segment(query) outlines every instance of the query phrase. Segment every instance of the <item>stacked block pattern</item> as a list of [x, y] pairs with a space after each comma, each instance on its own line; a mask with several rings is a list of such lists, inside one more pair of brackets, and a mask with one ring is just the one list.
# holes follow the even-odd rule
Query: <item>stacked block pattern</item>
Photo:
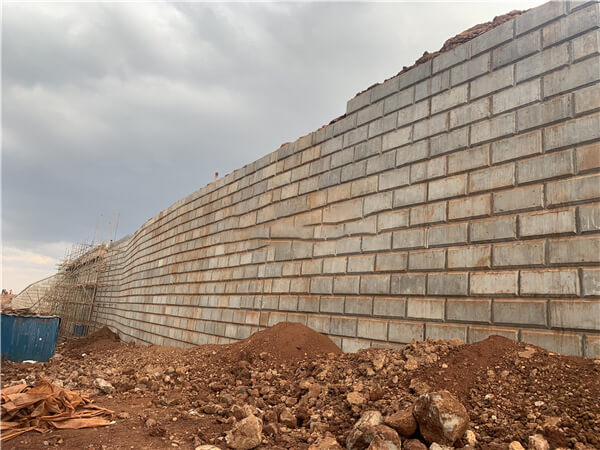
[[394, 346], [429, 337], [460, 338], [470, 343], [497, 334], [543, 346], [564, 354], [600, 356], [600, 5], [596, 2], [550, 2], [532, 10], [456, 48], [368, 90], [349, 101], [345, 117], [283, 147], [184, 198], [144, 224], [131, 239], [120, 244], [109, 278], [113, 286], [98, 293], [97, 317], [129, 339], [158, 344], [181, 345], [230, 342], [282, 321], [296, 321], [327, 334], [347, 352], [370, 346]]

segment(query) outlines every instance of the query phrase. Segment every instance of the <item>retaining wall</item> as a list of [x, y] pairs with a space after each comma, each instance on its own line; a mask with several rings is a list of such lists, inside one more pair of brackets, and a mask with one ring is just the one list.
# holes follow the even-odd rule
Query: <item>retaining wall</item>
[[370, 346], [396, 345], [427, 337], [458, 338], [471, 342], [496, 334], [537, 344], [561, 353], [600, 356], [600, 104], [600, 4], [553, 2], [540, 6], [428, 62], [367, 90], [348, 102], [346, 117], [275, 151], [184, 198], [145, 223], [132, 238], [116, 246], [108, 278], [113, 286], [97, 293], [98, 321], [109, 325], [127, 339], [156, 344], [179, 345], [229, 342], [281, 321], [298, 321], [329, 335], [347, 352]]

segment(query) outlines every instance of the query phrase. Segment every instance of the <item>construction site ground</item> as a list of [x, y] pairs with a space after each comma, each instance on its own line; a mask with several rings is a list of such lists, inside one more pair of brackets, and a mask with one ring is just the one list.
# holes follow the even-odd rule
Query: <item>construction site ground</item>
[[[411, 407], [421, 393], [448, 389], [466, 407], [476, 442], [472, 447], [487, 449], [507, 449], [510, 442], [519, 441], [526, 449], [530, 435], [542, 434], [552, 448], [600, 448], [600, 361], [553, 354], [540, 348], [495, 336], [474, 344], [464, 345], [458, 341], [431, 340], [414, 343], [398, 349], [367, 349], [354, 354], [343, 354], [330, 339], [298, 324], [283, 323], [235, 344], [201, 346], [187, 349], [126, 344], [106, 328], [86, 338], [59, 345], [56, 356], [47, 363], [2, 363], [2, 388], [20, 383], [34, 384], [41, 378], [74, 391], [88, 393], [97, 405], [114, 411], [113, 424], [103, 427], [72, 430], [55, 430], [45, 433], [29, 432], [3, 443], [5, 449], [26, 449], [56, 447], [72, 449], [193, 448], [206, 444], [228, 449], [225, 434], [251, 411], [263, 421], [262, 442], [258, 448], [306, 448], [327, 436], [333, 437], [345, 448], [351, 428], [366, 410], [377, 410], [385, 417]], [[460, 439], [454, 445], [460, 448], [468, 443]]]

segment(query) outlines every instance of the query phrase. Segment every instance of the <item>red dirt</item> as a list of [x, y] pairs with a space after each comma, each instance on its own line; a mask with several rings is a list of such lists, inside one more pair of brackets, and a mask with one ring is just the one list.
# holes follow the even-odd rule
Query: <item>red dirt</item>
[[[479, 441], [477, 448], [506, 449], [509, 442], [516, 440], [526, 445], [530, 435], [541, 432], [554, 447], [600, 448], [600, 363], [592, 360], [555, 355], [539, 348], [497, 337], [467, 345], [435, 339], [414, 343], [399, 349], [371, 349], [345, 355], [327, 338], [298, 324], [280, 324], [238, 343], [223, 346], [209, 345], [186, 349], [156, 346], [135, 346], [116, 341], [105, 333], [99, 333], [97, 342], [90, 338], [59, 346], [59, 356], [44, 364], [3, 363], [1, 371], [3, 385], [46, 378], [69, 389], [87, 392], [96, 403], [117, 413], [116, 424], [103, 428], [53, 432], [47, 434], [27, 433], [5, 443], [4, 448], [45, 448], [43, 442], [69, 449], [157, 448], [178, 447], [192, 449], [201, 444], [211, 444], [225, 449], [224, 434], [240, 419], [236, 415], [242, 407], [255, 408], [265, 427], [261, 448], [284, 448], [305, 449], [319, 437], [331, 433], [343, 447], [350, 429], [364, 411], [375, 409], [387, 416], [412, 405], [421, 391], [447, 389], [461, 400], [470, 414], [470, 426]], [[297, 427], [289, 428], [280, 423], [279, 414], [287, 407], [298, 420]], [[115, 391], [108, 396], [95, 389], [93, 383], [98, 376], [114, 385]], [[345, 397], [352, 391], [358, 392], [366, 400], [360, 405], [350, 405]], [[71, 358], [66, 351], [76, 345], [78, 353]], [[156, 421], [154, 425], [146, 426], [148, 419]]]

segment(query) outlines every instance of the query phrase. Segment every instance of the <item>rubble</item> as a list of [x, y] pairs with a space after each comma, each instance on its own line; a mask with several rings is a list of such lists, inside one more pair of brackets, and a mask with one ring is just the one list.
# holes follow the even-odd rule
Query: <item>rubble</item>
[[466, 409], [450, 392], [444, 390], [442, 391], [429, 393], [421, 395], [415, 404], [413, 412], [421, 434], [428, 443], [436, 443], [440, 444], [451, 445], [464, 435], [469, 423], [469, 416]]

